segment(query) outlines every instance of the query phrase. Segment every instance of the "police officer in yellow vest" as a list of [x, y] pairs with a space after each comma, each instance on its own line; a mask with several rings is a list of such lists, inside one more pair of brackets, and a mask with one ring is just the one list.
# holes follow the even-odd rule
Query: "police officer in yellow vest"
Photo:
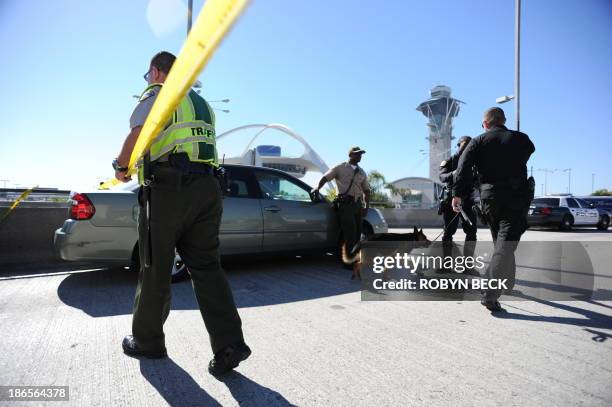
[[[190, 272], [195, 293], [205, 325], [209, 334], [214, 357], [209, 364], [209, 373], [218, 375], [233, 369], [250, 355], [251, 351], [244, 341], [241, 324], [230, 287], [219, 260], [219, 229], [222, 212], [222, 191], [214, 172], [218, 167], [215, 139], [214, 112], [207, 102], [191, 89], [182, 100], [164, 129], [155, 139], [147, 155], [139, 168], [139, 178], [142, 185], [139, 194], [140, 213], [138, 221], [140, 261], [141, 265], [133, 311], [132, 335], [125, 336], [122, 344], [124, 352], [129, 355], [153, 358], [166, 357], [166, 351], [163, 325], [169, 313], [171, 292], [171, 271], [176, 249]], [[133, 148], [148, 114], [175, 59], [171, 53], [161, 52], [153, 57], [145, 77], [149, 85], [143, 93], [130, 119], [131, 130], [124, 143], [120, 154], [113, 163], [116, 178], [125, 182], [129, 181], [126, 171]]]

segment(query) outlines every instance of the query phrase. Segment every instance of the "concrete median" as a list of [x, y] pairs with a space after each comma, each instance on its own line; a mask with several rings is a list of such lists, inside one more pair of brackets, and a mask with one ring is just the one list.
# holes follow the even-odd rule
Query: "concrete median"
[[437, 212], [437, 209], [422, 209], [400, 208], [387, 208], [383, 209], [380, 209], [390, 228], [406, 228], [415, 226], [418, 227], [442, 227], [443, 223], [442, 218]]
[[[0, 272], [17, 267], [23, 263], [57, 263], [61, 261], [55, 255], [53, 249], [53, 235], [55, 230], [61, 226], [68, 215], [68, 204], [64, 203], [59, 204], [55, 203], [33, 205], [28, 203], [24, 203], [13, 210], [9, 215], [0, 225]], [[4, 213], [9, 207], [0, 205], [0, 213]]]

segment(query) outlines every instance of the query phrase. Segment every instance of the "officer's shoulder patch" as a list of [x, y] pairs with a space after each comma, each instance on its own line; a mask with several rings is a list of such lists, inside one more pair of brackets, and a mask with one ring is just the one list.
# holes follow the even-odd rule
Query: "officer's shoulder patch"
[[139, 100], [139, 102], [141, 102], [155, 95], [155, 91], [154, 90], [150, 90], [144, 93], [143, 93]]
[[440, 163], [440, 167], [444, 167], [447, 163], [447, 160], [445, 160]]

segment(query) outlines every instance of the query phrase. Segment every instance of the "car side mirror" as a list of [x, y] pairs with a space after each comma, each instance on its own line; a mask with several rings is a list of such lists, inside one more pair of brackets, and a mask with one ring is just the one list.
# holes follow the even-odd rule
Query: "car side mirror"
[[595, 208], [595, 204], [591, 202], [590, 204], [589, 202], [589, 208], [590, 208], [594, 209]]

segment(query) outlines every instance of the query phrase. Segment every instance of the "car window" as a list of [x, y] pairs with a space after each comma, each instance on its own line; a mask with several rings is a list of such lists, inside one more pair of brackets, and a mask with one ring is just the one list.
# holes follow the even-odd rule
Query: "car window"
[[590, 203], [582, 199], [576, 198], [576, 200], [580, 205], [583, 208], [590, 208]]
[[251, 176], [249, 172], [243, 169], [237, 168], [225, 167], [227, 175], [227, 189], [224, 194], [228, 197], [241, 198], [258, 198], [256, 187], [253, 185]]
[[589, 203], [593, 203], [594, 204], [596, 208], [606, 209], [607, 210], [612, 210], [612, 200], [608, 200], [599, 198], [584, 198], [583, 200]]
[[311, 202], [310, 194], [308, 190], [279, 174], [262, 171], [256, 171], [256, 177], [264, 198], [268, 199], [277, 200], [297, 201], [306, 202]]
[[567, 198], [567, 203], [569, 208], [579, 208], [579, 206], [575, 199], [571, 198]]
[[537, 198], [532, 201], [532, 203], [536, 206], [541, 206], [558, 207], [559, 205], [559, 198]]

